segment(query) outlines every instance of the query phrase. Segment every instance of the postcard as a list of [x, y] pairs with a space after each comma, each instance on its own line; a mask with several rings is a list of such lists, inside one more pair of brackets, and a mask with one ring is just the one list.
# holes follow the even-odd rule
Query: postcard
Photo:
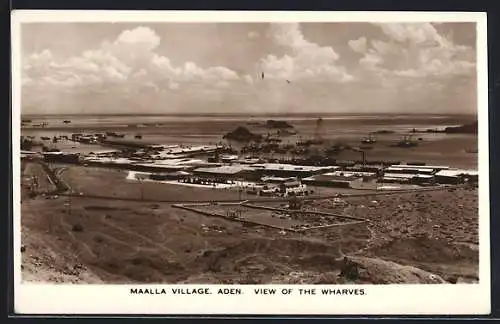
[[489, 173], [486, 13], [442, 12], [89, 11], [20, 11], [12, 13], [12, 144], [13, 150], [15, 311], [21, 314], [90, 314], [323, 315], [388, 315], [489, 314], [490, 306]]

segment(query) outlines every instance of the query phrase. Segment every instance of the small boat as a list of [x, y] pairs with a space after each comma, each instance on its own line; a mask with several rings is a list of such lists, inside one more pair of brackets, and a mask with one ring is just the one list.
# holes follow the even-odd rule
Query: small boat
[[121, 138], [125, 137], [125, 134], [120, 134], [113, 132], [106, 132], [106, 135], [112, 137], [116, 137]]
[[376, 140], [370, 133], [369, 136], [362, 139], [361, 142], [361, 143], [366, 144], [372, 144], [376, 143]]

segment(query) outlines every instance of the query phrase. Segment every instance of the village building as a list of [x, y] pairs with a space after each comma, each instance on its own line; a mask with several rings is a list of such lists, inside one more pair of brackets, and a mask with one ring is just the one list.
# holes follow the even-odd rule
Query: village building
[[444, 184], [457, 184], [467, 182], [477, 182], [479, 177], [478, 171], [474, 170], [452, 169], [442, 170], [436, 173], [435, 177], [437, 183]]

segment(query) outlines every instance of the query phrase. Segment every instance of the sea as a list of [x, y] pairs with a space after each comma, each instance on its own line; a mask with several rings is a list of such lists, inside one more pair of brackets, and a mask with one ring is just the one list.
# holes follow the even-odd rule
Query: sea
[[[73, 133], [94, 133], [115, 132], [125, 134], [125, 139], [136, 140], [158, 144], [204, 145], [225, 142], [222, 136], [240, 126], [248, 128], [251, 132], [263, 134], [277, 132], [262, 126], [269, 120], [285, 121], [294, 127], [295, 135], [281, 137], [283, 144], [292, 144], [298, 141], [320, 137], [330, 142], [355, 143], [359, 144], [361, 139], [375, 132], [378, 141], [388, 145], [401, 139], [412, 130], [441, 130], [450, 126], [457, 126], [476, 121], [478, 117], [471, 115], [396, 114], [315, 114], [269, 115], [210, 114], [156, 115], [139, 114], [135, 115], [106, 115], [23, 115], [21, 120], [28, 121], [21, 129], [21, 135], [32, 136], [36, 138], [69, 135]], [[477, 163], [477, 156], [465, 155], [464, 151], [477, 149], [477, 134], [452, 134], [424, 132], [414, 134], [424, 145], [414, 151], [424, 158], [429, 157], [435, 160], [449, 160], [464, 159], [467, 165], [474, 167]], [[385, 151], [381, 149], [379, 154], [383, 155]], [[385, 134], [376, 133], [384, 130]], [[137, 134], [142, 139], [136, 139]], [[44, 127], [39, 126], [44, 123]]]

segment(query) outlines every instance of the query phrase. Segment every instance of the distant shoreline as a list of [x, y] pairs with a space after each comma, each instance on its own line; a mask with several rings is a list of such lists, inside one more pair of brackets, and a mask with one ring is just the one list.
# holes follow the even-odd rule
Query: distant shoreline
[[370, 116], [399, 116], [403, 118], [406, 117], [420, 117], [424, 116], [429, 117], [462, 117], [477, 118], [477, 114], [468, 114], [464, 113], [460, 114], [442, 114], [420, 113], [278, 113], [259, 114], [239, 113], [230, 114], [226, 113], [177, 113], [155, 114], [142, 113], [140, 114], [104, 114], [106, 113], [98, 114], [88, 114], [83, 113], [79, 114], [21, 114], [22, 118], [34, 117], [38, 118], [43, 117], [87, 117], [91, 116], [114, 117], [140, 116], [155, 117], [170, 117], [168, 116], [177, 117], [191, 116], [202, 117], [260, 117], [258, 118], [271, 117], [293, 116], [302, 117], [332, 117], [336, 116], [340, 117], [349, 116], [355, 117]]

